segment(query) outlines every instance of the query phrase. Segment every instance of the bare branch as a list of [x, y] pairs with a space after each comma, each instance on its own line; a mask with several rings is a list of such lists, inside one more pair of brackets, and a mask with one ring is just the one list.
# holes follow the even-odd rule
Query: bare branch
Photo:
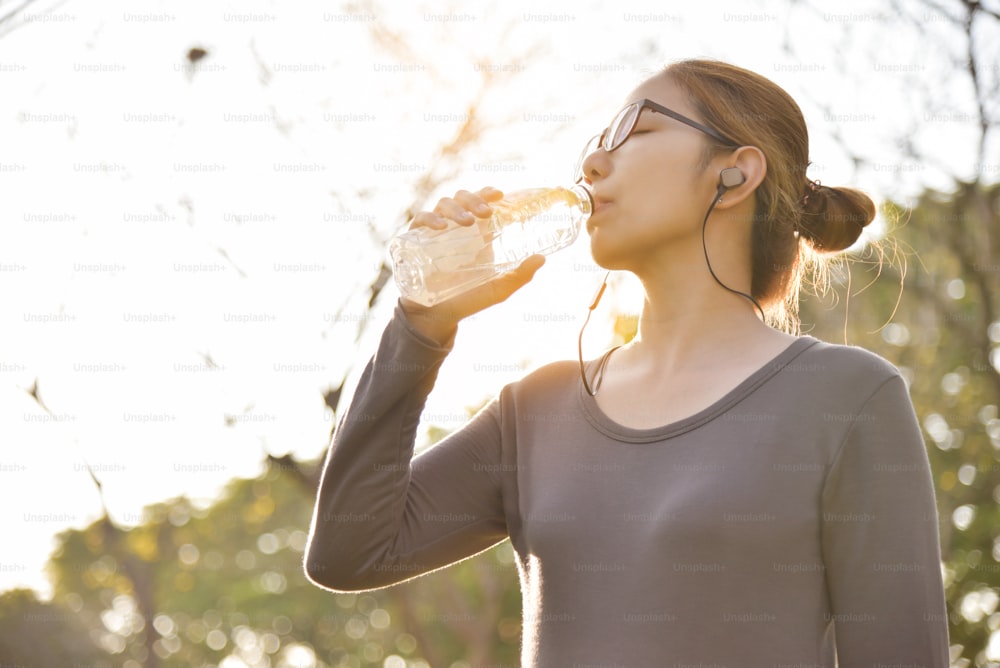
[[[430, 165], [413, 183], [410, 203], [401, 213], [400, 219], [394, 230], [402, 229], [440, 186], [456, 177], [462, 164], [461, 156], [480, 139], [487, 128], [483, 125], [479, 111], [484, 105], [488, 94], [510, 78], [527, 69], [525, 63], [535, 59], [544, 48], [542, 42], [522, 51], [516, 60], [505, 62], [507, 66], [498, 70], [486, 62], [476, 69], [482, 75], [478, 87], [465, 106], [467, 110], [464, 121], [449, 140], [437, 149], [433, 160], [427, 161]], [[412, 49], [405, 36], [395, 32], [383, 22], [373, 22], [370, 26], [372, 41], [395, 59], [405, 62], [421, 62], [421, 56]], [[382, 258], [368, 287], [367, 309], [371, 310], [392, 278], [392, 267]], [[336, 414], [345, 380], [352, 370], [349, 365], [337, 389], [328, 389], [324, 394], [324, 402]], [[361, 341], [370, 323], [369, 318], [359, 318], [354, 341]], [[389, 240], [371, 223], [369, 229], [377, 246], [384, 247]], [[502, 43], [507, 35], [516, 28], [512, 22], [498, 32], [498, 40]], [[372, 14], [377, 14], [372, 0], [367, 0], [357, 8]], [[369, 193], [359, 190], [357, 196], [364, 200]], [[433, 78], [438, 76], [428, 64], [428, 71]], [[340, 198], [339, 193], [333, 193], [336, 199]]]
[[221, 247], [216, 247], [217, 252], [238, 272], [241, 278], [246, 278], [247, 276], [246, 272], [241, 269], [232, 259], [225, 250]]
[[[89, 475], [97, 489], [99, 501], [102, 509], [102, 517], [110, 522], [103, 493], [103, 486], [101, 482], [94, 472], [85, 455], [81, 455], [83, 459]], [[36, 378], [31, 387], [25, 390], [42, 409], [51, 417], [56, 418], [55, 414], [52, 412], [42, 399], [39, 390], [39, 380]]]
[[[25, 9], [30, 5], [35, 4], [36, 0], [24, 0], [20, 5], [0, 17], [0, 38], [9, 34], [19, 27], [23, 27], [24, 23], [16, 25], [14, 21], [15, 17], [24, 13]], [[66, 3], [64, 0], [49, 8], [48, 13]]]
[[0, 16], [0, 25], [4, 24], [10, 21], [18, 14], [24, 11], [25, 8], [37, 0], [24, 0], [20, 6], [12, 10], [4, 15]]

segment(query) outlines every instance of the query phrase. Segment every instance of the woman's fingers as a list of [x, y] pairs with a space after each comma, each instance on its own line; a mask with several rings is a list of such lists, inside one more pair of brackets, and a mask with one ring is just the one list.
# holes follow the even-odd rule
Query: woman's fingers
[[477, 194], [484, 200], [487, 202], [494, 202], [503, 198], [504, 194], [503, 192], [493, 187], [487, 186], [487, 187], [480, 189]]
[[426, 227], [432, 229], [442, 229], [447, 227], [448, 221], [442, 218], [433, 212], [429, 211], [419, 211], [411, 220], [408, 229], [414, 229], [422, 227]]
[[491, 188], [484, 188], [477, 193], [473, 193], [463, 190], [459, 191], [455, 196], [454, 201], [461, 205], [465, 211], [476, 217], [483, 218], [489, 218], [492, 214], [492, 210], [488, 203], [491, 201], [496, 201], [502, 197], [501, 192]]
[[460, 203], [457, 199], [451, 198], [442, 198], [434, 208], [434, 212], [440, 216], [451, 220], [459, 224], [469, 225], [475, 220], [475, 216]]
[[409, 229], [420, 227], [427, 227], [433, 229], [442, 229], [448, 226], [449, 221], [462, 225], [470, 225], [478, 218], [489, 218], [493, 212], [488, 203], [499, 201], [503, 196], [502, 191], [488, 186], [474, 193], [466, 190], [459, 190], [453, 198], [441, 198], [432, 211], [422, 211], [416, 214], [410, 222]]

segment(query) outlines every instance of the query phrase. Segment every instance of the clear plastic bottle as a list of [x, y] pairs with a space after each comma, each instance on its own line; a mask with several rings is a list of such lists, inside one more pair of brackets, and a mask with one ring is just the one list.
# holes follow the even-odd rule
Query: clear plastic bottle
[[491, 204], [494, 213], [490, 219], [480, 219], [468, 226], [451, 223], [443, 229], [418, 228], [404, 232], [393, 239], [390, 246], [395, 281], [403, 297], [426, 306], [430, 306], [484, 283], [498, 275], [512, 269], [532, 254], [549, 254], [570, 245], [577, 237], [583, 222], [591, 215], [592, 199], [588, 189], [578, 185], [570, 188], [557, 187], [522, 190], [507, 194], [501, 201]]

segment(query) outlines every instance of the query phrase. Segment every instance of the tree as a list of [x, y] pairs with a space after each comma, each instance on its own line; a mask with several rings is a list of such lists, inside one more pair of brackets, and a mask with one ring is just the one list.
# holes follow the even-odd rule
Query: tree
[[[90, 665], [96, 668], [112, 668], [112, 657], [96, 646], [92, 640], [85, 620], [72, 608], [40, 601], [31, 590], [15, 589], [0, 594], [0, 653], [5, 665], [27, 668], [46, 668], [50, 666]], [[68, 605], [76, 606], [80, 601], [71, 597]]]
[[955, 665], [989, 665], [1000, 659], [1000, 649], [996, 640], [998, 592], [1000, 588], [1000, 448], [1000, 375], [997, 370], [1000, 324], [995, 317], [1000, 286], [1000, 265], [982, 263], [975, 239], [1000, 233], [1000, 186], [961, 185], [956, 193], [926, 193], [911, 211], [888, 203], [884, 214], [900, 222], [890, 241], [909, 256], [905, 273], [901, 261], [881, 263], [872, 253], [835, 273], [841, 300], [806, 300], [802, 319], [815, 325], [812, 333], [829, 340], [847, 342], [874, 350], [899, 367], [909, 383], [912, 400], [925, 433], [937, 492], [951, 638], [965, 659]]
[[[891, 231], [881, 250], [870, 246], [849, 265], [833, 271], [835, 293], [803, 304], [803, 321], [818, 337], [869, 347], [899, 366], [910, 383], [911, 395], [926, 436], [937, 491], [951, 637], [959, 655], [954, 666], [995, 665], [1000, 659], [1000, 615], [996, 614], [1000, 579], [1000, 536], [997, 532], [1000, 495], [1000, 423], [996, 417], [1000, 399], [1000, 321], [1000, 187], [996, 184], [1000, 168], [992, 149], [1000, 111], [1000, 71], [997, 67], [1000, 12], [993, 3], [970, 0], [894, 0], [880, 11], [823, 15], [842, 26], [839, 53], [865, 54], [864, 63], [883, 74], [874, 78], [901, 94], [890, 137], [876, 149], [854, 138], [855, 127], [840, 122], [831, 132], [864, 182], [885, 179], [890, 196], [881, 213]], [[913, 62], [896, 62], [909, 46], [908, 35], [920, 56]], [[843, 118], [829, 101], [819, 105], [827, 120]], [[866, 77], [846, 71], [828, 73], [856, 82]], [[888, 43], [865, 39], [866, 30], [888, 36]], [[800, 1], [789, 5], [816, 14], [820, 10]], [[942, 151], [941, 136], [951, 143]]]
[[[114, 656], [114, 665], [174, 666], [222, 665], [227, 658], [249, 666], [286, 665], [353, 666], [380, 666], [393, 654], [408, 665], [450, 666], [455, 662], [516, 664], [520, 632], [520, 597], [509, 542], [449, 569], [384, 590], [360, 594], [329, 594], [306, 580], [301, 562], [315, 489], [302, 483], [303, 470], [315, 474], [316, 465], [271, 461], [260, 477], [233, 481], [221, 499], [201, 509], [182, 497], [147, 508], [141, 525], [122, 531], [104, 517], [84, 529], [62, 532], [50, 566], [55, 592], [53, 610], [72, 605], [76, 614], [62, 616], [85, 628], [101, 649], [82, 636], [94, 656]], [[59, 662], [39, 663], [39, 654], [24, 654], [38, 665], [65, 665]], [[37, 625], [31, 638], [40, 637]]]

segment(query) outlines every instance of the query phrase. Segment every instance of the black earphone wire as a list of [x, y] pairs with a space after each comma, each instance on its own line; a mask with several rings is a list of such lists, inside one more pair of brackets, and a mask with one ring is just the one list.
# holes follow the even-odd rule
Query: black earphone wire
[[[611, 354], [621, 346], [616, 346], [608, 350], [602, 357], [595, 375], [595, 386], [591, 386], [586, 376], [583, 358], [582, 344], [583, 334], [593, 312], [598, 305], [606, 289], [610, 271], [607, 272], [588, 309], [587, 315], [578, 335], [578, 356], [581, 378], [585, 389], [590, 396], [595, 396], [603, 379], [603, 373]], [[706, 235], [707, 223], [712, 211], [727, 187], [720, 183], [717, 192], [704, 217], [702, 227], [702, 242], [704, 255], [708, 269], [713, 279], [722, 287], [728, 291], [748, 299], [758, 311], [762, 319], [766, 321], [763, 309], [758, 301], [751, 295], [725, 285], [716, 275], [711, 265], [707, 249]]]
[[702, 242], [704, 255], [708, 269], [713, 279], [722, 287], [730, 292], [741, 296], [749, 300], [756, 308], [760, 315], [762, 320], [766, 321], [766, 317], [760, 303], [750, 294], [731, 288], [723, 283], [716, 275], [711, 265], [707, 248], [706, 235], [707, 223], [711, 213], [715, 206], [721, 198], [727, 187], [720, 183], [716, 195], [706, 213], [702, 225]]
[[618, 346], [611, 349], [605, 353], [595, 374], [595, 386], [592, 388], [586, 376], [583, 360], [582, 342], [584, 330], [589, 322], [591, 315], [598, 305], [607, 287], [607, 281], [611, 271], [608, 271], [593, 298], [578, 336], [578, 355], [579, 365], [582, 381], [586, 390], [591, 397], [595, 396], [600, 386], [603, 375], [604, 368], [610, 355]]

